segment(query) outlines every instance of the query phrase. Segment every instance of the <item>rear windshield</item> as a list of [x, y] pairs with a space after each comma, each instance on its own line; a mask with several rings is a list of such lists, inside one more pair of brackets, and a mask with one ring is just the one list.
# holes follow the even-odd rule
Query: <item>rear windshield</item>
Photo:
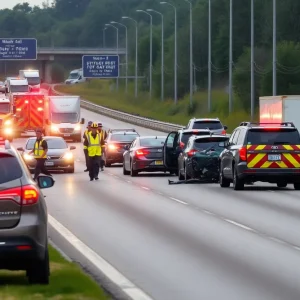
[[193, 128], [194, 129], [203, 129], [216, 130], [221, 129], [223, 128], [222, 124], [218, 121], [198, 121], [194, 123]]
[[0, 154], [0, 184], [2, 184], [22, 177], [22, 170], [17, 159], [14, 157], [4, 154]]
[[140, 145], [143, 147], [160, 147], [164, 146], [164, 145], [166, 138], [166, 137], [162, 138], [146, 138], [140, 139]]
[[13, 94], [14, 93], [28, 92], [28, 85], [12, 85], [10, 86], [10, 90]]
[[293, 145], [299, 145], [300, 143], [300, 138], [298, 130], [277, 130], [257, 129], [253, 129], [248, 132], [247, 139], [247, 144], [250, 145], [282, 145], [286, 144]]
[[187, 132], [182, 134], [181, 141], [182, 143], [186, 144], [189, 138], [194, 135], [198, 136], [209, 135], [210, 135], [210, 132], [204, 132], [206, 131], [202, 132], [201, 131], [199, 132], [194, 133], [192, 132]]
[[195, 140], [194, 143], [194, 148], [200, 151], [211, 149], [219, 150], [223, 150], [224, 149], [224, 145], [223, 143], [229, 139], [226, 137], [211, 137], [211, 138]]
[[[48, 147], [48, 149], [65, 149], [69, 147], [63, 139], [49, 139], [51, 140], [46, 140]], [[26, 147], [27, 150], [32, 150], [34, 146], [36, 139], [30, 139], [27, 144]]]
[[124, 142], [131, 142], [136, 138], [139, 136], [136, 134], [112, 134], [110, 139], [111, 141]]

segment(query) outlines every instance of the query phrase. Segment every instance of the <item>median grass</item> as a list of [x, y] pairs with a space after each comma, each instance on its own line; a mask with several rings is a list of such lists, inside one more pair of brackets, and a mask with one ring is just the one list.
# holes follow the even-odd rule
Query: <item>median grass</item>
[[61, 300], [99, 300], [110, 299], [92, 278], [85, 274], [83, 272], [76, 264], [66, 261], [53, 247], [49, 246], [50, 266], [51, 273], [49, 285], [29, 285], [24, 272], [18, 272], [0, 271], [0, 300], [38, 300], [42, 299]]
[[187, 96], [179, 100], [176, 106], [171, 98], [164, 101], [155, 98], [150, 100], [147, 92], [140, 92], [136, 100], [131, 85], [128, 95], [125, 94], [124, 87], [120, 87], [119, 92], [114, 90], [114, 86], [111, 81], [95, 79], [87, 83], [69, 86], [65, 85], [56, 86], [57, 90], [64, 93], [80, 95], [82, 98], [103, 106], [132, 114], [155, 119], [166, 122], [174, 123], [182, 125], [186, 125], [189, 119], [193, 117], [219, 117], [223, 123], [228, 126], [229, 130], [233, 129], [242, 121], [246, 121], [250, 119], [249, 114], [241, 109], [237, 100], [234, 104], [234, 112], [228, 115], [228, 94], [223, 90], [212, 90], [212, 113], [207, 113], [207, 91], [194, 93], [192, 108], [189, 103], [189, 97]]

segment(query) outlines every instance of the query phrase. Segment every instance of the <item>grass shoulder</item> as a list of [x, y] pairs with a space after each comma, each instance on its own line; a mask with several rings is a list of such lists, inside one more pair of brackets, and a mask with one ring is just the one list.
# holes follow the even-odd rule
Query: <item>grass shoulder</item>
[[194, 94], [192, 108], [190, 105], [188, 96], [180, 99], [175, 106], [172, 99], [167, 99], [163, 101], [155, 98], [149, 99], [148, 93], [142, 93], [141, 91], [136, 99], [131, 87], [126, 95], [122, 86], [119, 91], [115, 91], [111, 81], [107, 80], [96, 80], [86, 83], [75, 85], [61, 85], [56, 88], [58, 91], [69, 94], [77, 95], [96, 104], [128, 113], [158, 120], [182, 125], [186, 125], [189, 119], [196, 117], [219, 117], [223, 124], [227, 125], [230, 131], [237, 127], [240, 122], [245, 121], [249, 121], [250, 117], [248, 113], [241, 109], [237, 100], [234, 104], [235, 111], [229, 115], [228, 110], [228, 94], [223, 90], [212, 90], [212, 113], [207, 113], [207, 92], [198, 92]]
[[53, 247], [49, 246], [50, 266], [50, 285], [29, 285], [24, 272], [20, 271], [21, 272], [0, 271], [0, 300], [15, 300], [19, 299], [26, 300], [38, 300], [42, 299], [65, 300], [97, 300], [106, 300], [110, 299], [94, 280], [90, 276], [86, 274], [74, 263], [66, 261]]

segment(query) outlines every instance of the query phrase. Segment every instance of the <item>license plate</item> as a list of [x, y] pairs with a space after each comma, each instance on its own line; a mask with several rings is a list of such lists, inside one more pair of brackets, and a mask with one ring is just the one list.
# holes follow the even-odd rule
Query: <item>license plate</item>
[[65, 138], [66, 137], [72, 136], [69, 134], [64, 134]]
[[268, 161], [281, 161], [281, 155], [279, 154], [280, 155], [269, 154], [268, 157]]
[[163, 161], [155, 161], [155, 165], [163, 165]]
[[54, 166], [54, 162], [45, 162], [45, 166]]

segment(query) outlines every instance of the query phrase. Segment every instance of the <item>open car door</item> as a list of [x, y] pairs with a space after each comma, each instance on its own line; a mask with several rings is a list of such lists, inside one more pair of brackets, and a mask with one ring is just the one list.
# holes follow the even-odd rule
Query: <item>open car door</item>
[[164, 164], [167, 169], [171, 171], [177, 171], [178, 167], [178, 157], [177, 153], [176, 148], [178, 137], [179, 135], [177, 131], [175, 131], [170, 133], [169, 133], [166, 139], [164, 146]]

